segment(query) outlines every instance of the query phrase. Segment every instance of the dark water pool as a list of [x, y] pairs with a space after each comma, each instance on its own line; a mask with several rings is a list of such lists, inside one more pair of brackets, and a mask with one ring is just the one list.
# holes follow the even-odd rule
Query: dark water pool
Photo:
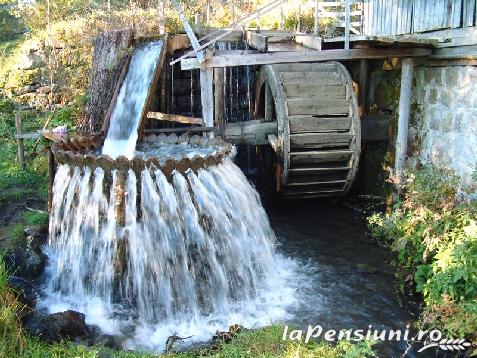
[[[395, 289], [394, 269], [391, 265], [392, 256], [390, 252], [372, 243], [367, 235], [366, 222], [362, 213], [343, 204], [322, 201], [318, 202], [289, 202], [271, 210], [269, 216], [278, 239], [280, 252], [301, 262], [306, 280], [299, 287], [301, 303], [292, 310], [293, 316], [292, 323], [300, 327], [320, 325], [326, 330], [355, 329], [367, 330], [370, 324], [373, 329], [399, 329], [403, 331], [416, 320], [408, 308], [403, 308], [398, 301]], [[401, 357], [406, 350], [408, 344], [393, 342], [376, 345], [379, 357]], [[423, 345], [415, 344], [416, 348], [407, 353], [406, 357], [417, 357], [436, 356], [430, 352], [416, 353]]]

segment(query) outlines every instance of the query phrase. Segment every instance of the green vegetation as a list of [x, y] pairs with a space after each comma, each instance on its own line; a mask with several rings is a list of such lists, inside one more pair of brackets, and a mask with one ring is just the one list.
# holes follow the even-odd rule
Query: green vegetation
[[456, 197], [459, 178], [450, 171], [443, 168], [430, 167], [416, 171], [409, 171], [403, 187], [403, 200], [397, 203], [390, 214], [375, 214], [369, 218], [369, 227], [373, 237], [381, 244], [392, 248], [397, 254], [398, 275], [402, 293], [416, 292], [422, 296], [425, 308], [421, 320], [423, 325], [442, 329], [451, 336], [468, 338], [475, 342], [477, 338], [477, 207], [474, 202], [457, 202]]

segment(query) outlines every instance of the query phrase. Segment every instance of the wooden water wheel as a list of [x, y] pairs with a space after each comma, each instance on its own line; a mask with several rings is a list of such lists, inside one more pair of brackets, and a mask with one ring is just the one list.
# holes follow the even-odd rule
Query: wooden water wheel
[[282, 193], [284, 198], [306, 198], [326, 196], [342, 196], [348, 191], [354, 179], [357, 169], [360, 152], [361, 133], [356, 99], [351, 78], [345, 67], [338, 62], [266, 65], [262, 66], [257, 83], [256, 107], [258, 116], [277, 121], [277, 136], [274, 148], [277, 153], [277, 185], [276, 190]]

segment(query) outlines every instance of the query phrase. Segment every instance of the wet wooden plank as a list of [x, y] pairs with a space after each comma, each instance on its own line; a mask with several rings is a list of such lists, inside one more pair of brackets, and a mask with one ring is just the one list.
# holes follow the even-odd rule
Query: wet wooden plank
[[288, 108], [288, 113], [290, 116], [297, 115], [349, 115], [349, 104], [347, 100], [343, 99], [328, 99], [320, 101], [319, 103], [306, 98], [293, 98], [287, 100]]
[[343, 150], [339, 151], [317, 151], [295, 152], [290, 153], [291, 164], [302, 164], [321, 163], [342, 161], [346, 161], [350, 159], [354, 152], [349, 150]]
[[202, 118], [191, 117], [179, 115], [171, 114], [167, 114], [159, 112], [148, 112], [147, 114], [147, 118], [149, 119], [153, 119], [161, 121], [168, 121], [186, 124], [191, 124], [204, 125], [204, 122]]
[[303, 84], [303, 83], [325, 85], [339, 85], [343, 83], [341, 76], [337, 73], [317, 72], [305, 72], [281, 72], [280, 75], [282, 80], [284, 84], [298, 83]]
[[346, 88], [342, 85], [324, 85], [320, 85], [305, 83], [288, 83], [284, 84], [284, 88], [287, 98], [301, 97], [305, 94], [310, 97], [314, 97], [337, 98], [344, 99], [346, 95]]
[[302, 133], [298, 134], [290, 134], [290, 143], [293, 148], [319, 148], [340, 147], [349, 146], [351, 140], [354, 136], [352, 134], [344, 133]]
[[425, 48], [370, 48], [366, 49], [334, 50], [294, 52], [280, 52], [253, 54], [241, 54], [219, 55], [213, 57], [201, 64], [198, 62], [197, 58], [190, 58], [181, 60], [181, 70], [189, 70], [197, 68], [242, 66], [284, 63], [315, 62], [340, 61], [352, 60], [366, 58], [371, 59], [375, 59], [411, 57], [424, 57], [430, 54], [432, 50]]
[[290, 130], [291, 133], [315, 132], [326, 131], [348, 131], [350, 127], [351, 123], [351, 117], [324, 117], [302, 116], [289, 116]]

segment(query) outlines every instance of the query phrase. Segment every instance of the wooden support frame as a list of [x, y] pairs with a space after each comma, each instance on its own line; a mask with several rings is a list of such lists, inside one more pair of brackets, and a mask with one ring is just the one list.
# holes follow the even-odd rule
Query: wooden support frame
[[398, 128], [396, 140], [395, 167], [395, 172], [397, 179], [398, 193], [400, 193], [400, 185], [402, 181], [402, 176], [405, 164], [407, 150], [408, 132], [410, 112], [412, 88], [413, 72], [414, 62], [412, 58], [406, 58], [402, 60], [401, 79], [399, 104], [398, 113]]
[[322, 38], [317, 36], [303, 35], [297, 35], [295, 39], [295, 42], [304, 46], [311, 49], [318, 50], [322, 50], [323, 46], [323, 40]]
[[224, 103], [225, 89], [224, 87], [225, 69], [221, 68], [216, 68], [218, 69], [214, 69], [214, 125], [219, 128], [222, 133], [224, 122]]
[[210, 127], [214, 126], [214, 108], [213, 79], [213, 72], [214, 72], [212, 68], [204, 68], [200, 70], [200, 83], [201, 93], [202, 113], [204, 122], [206, 126]]
[[172, 3], [174, 7], [178, 13], [181, 20], [183, 24], [185, 30], [191, 42], [192, 48], [196, 55], [199, 62], [203, 62], [205, 59], [203, 52], [201, 50], [199, 42], [196, 37], [192, 28], [189, 23], [189, 22], [182, 9], [182, 8], [177, 0], [171, 0]]
[[345, 61], [363, 59], [380, 59], [391, 58], [414, 57], [422, 57], [429, 56], [432, 50], [427, 48], [371, 48], [367, 49], [333, 50], [295, 52], [282, 52], [255, 54], [225, 55], [214, 56], [208, 60], [201, 64], [194, 58], [181, 60], [181, 70], [188, 70], [200, 68], [257, 65], [284, 63], [317, 62], [336, 61]]
[[265, 121], [268, 122], [272, 121], [273, 105], [274, 105], [273, 98], [269, 84], [265, 84], [265, 114]]
[[214, 37], [205, 43], [194, 49], [194, 51], [190, 51], [178, 58], [170, 62], [171, 66], [172, 65], [192, 55], [196, 51], [204, 49], [215, 43], [235, 30], [240, 28], [240, 26], [247, 24], [247, 23], [259, 18], [262, 15], [272, 10], [276, 7], [284, 2], [284, 0], [272, 0], [271, 2], [256, 10], [254, 13], [243, 18], [236, 23], [232, 23], [230, 28], [226, 30], [219, 30], [209, 34], [198, 41], [204, 40], [207, 38]]
[[181, 115], [171, 114], [167, 114], [159, 112], [148, 112], [147, 114], [147, 118], [150, 119], [154, 119], [160, 121], [167, 121], [185, 124], [190, 124], [201, 125], [205, 124], [202, 118], [190, 117]]
[[345, 0], [345, 38], [344, 49], [349, 51], [350, 47], [350, 39], [349, 41], [350, 35], [350, 19], [351, 15], [350, 8], [351, 7], [350, 0]]
[[359, 81], [358, 104], [358, 108], [360, 116], [365, 115], [367, 108], [367, 102], [368, 80], [368, 59], [360, 59], [359, 76]]
[[261, 52], [267, 52], [268, 50], [268, 36], [258, 33], [254, 31], [247, 31], [246, 35], [246, 39], [248, 46]]

